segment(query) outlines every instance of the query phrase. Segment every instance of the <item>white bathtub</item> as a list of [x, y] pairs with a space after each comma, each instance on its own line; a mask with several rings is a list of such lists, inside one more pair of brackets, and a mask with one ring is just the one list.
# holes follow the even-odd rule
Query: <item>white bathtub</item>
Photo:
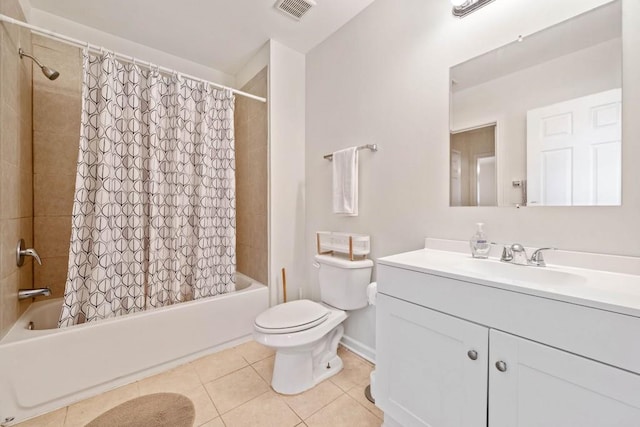
[[[181, 364], [205, 355], [250, 339], [254, 318], [268, 307], [268, 288], [238, 273], [236, 292], [111, 319], [59, 329], [55, 329], [62, 304], [62, 298], [33, 303], [0, 342], [0, 426], [8, 417], [17, 422], [50, 411]], [[35, 330], [28, 330], [28, 322], [34, 322]]]

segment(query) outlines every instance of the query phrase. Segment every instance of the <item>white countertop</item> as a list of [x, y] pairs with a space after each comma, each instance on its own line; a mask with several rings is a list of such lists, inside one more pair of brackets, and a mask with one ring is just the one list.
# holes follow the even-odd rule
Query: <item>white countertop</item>
[[380, 264], [425, 273], [502, 289], [605, 310], [637, 317], [640, 317], [640, 275], [555, 265], [548, 265], [544, 267], [522, 266], [501, 262], [495, 258], [485, 259], [474, 259], [468, 254], [430, 249], [422, 249], [385, 257], [376, 260]]

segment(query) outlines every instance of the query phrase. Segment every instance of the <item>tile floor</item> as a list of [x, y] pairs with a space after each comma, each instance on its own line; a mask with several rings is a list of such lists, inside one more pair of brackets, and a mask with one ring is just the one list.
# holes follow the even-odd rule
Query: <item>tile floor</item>
[[273, 351], [254, 342], [248, 342], [236, 347], [204, 357], [193, 362], [88, 399], [16, 425], [22, 427], [69, 427], [82, 426], [109, 409], [135, 397], [158, 392], [174, 392], [183, 394], [192, 400], [196, 409], [196, 418], [194, 426], [211, 427], [259, 427], [263, 426], [284, 427], [289, 426], [330, 427], [381, 426], [383, 413], [366, 399], [363, 394], [373, 365], [340, 346], [339, 353], [344, 363], [344, 368], [340, 373], [302, 394], [291, 396], [278, 395], [270, 387], [274, 358]]

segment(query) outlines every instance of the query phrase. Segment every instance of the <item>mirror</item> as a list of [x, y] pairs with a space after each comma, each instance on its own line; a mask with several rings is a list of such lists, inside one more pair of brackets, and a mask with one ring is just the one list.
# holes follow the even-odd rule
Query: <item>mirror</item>
[[608, 206], [621, 204], [622, 19], [621, 0], [615, 0], [607, 4], [462, 63], [451, 68], [450, 107], [450, 206]]

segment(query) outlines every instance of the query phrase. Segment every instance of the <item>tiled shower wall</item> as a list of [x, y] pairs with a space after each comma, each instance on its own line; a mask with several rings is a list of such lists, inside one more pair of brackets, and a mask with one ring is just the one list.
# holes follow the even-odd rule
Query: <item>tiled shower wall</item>
[[[12, 24], [2, 23], [0, 29], [0, 198], [0, 339], [6, 333], [29, 304], [30, 300], [19, 303], [17, 297], [18, 288], [32, 288], [33, 269], [31, 259], [26, 259], [23, 266], [17, 267], [15, 257], [17, 240], [23, 238], [29, 248], [33, 243], [32, 233], [33, 221], [32, 198], [32, 96], [32, 63], [27, 59], [21, 60], [17, 52], [21, 46], [26, 52], [31, 50], [31, 33]], [[0, 13], [24, 21], [25, 19], [17, 0], [0, 0]]]
[[[237, 268], [240, 272], [268, 285], [268, 134], [268, 115], [267, 104], [237, 95], [235, 114], [236, 178], [236, 201], [237, 217], [236, 226]], [[267, 87], [268, 69], [264, 68], [242, 88], [242, 90], [263, 97], [267, 97]]]
[[33, 188], [34, 244], [42, 259], [42, 266], [34, 265], [34, 287], [51, 287], [53, 297], [63, 296], [67, 272], [72, 210], [80, 134], [82, 58], [80, 49], [45, 37], [33, 35], [33, 54], [43, 63], [59, 71], [61, 76], [52, 82], [37, 70], [33, 75]]

